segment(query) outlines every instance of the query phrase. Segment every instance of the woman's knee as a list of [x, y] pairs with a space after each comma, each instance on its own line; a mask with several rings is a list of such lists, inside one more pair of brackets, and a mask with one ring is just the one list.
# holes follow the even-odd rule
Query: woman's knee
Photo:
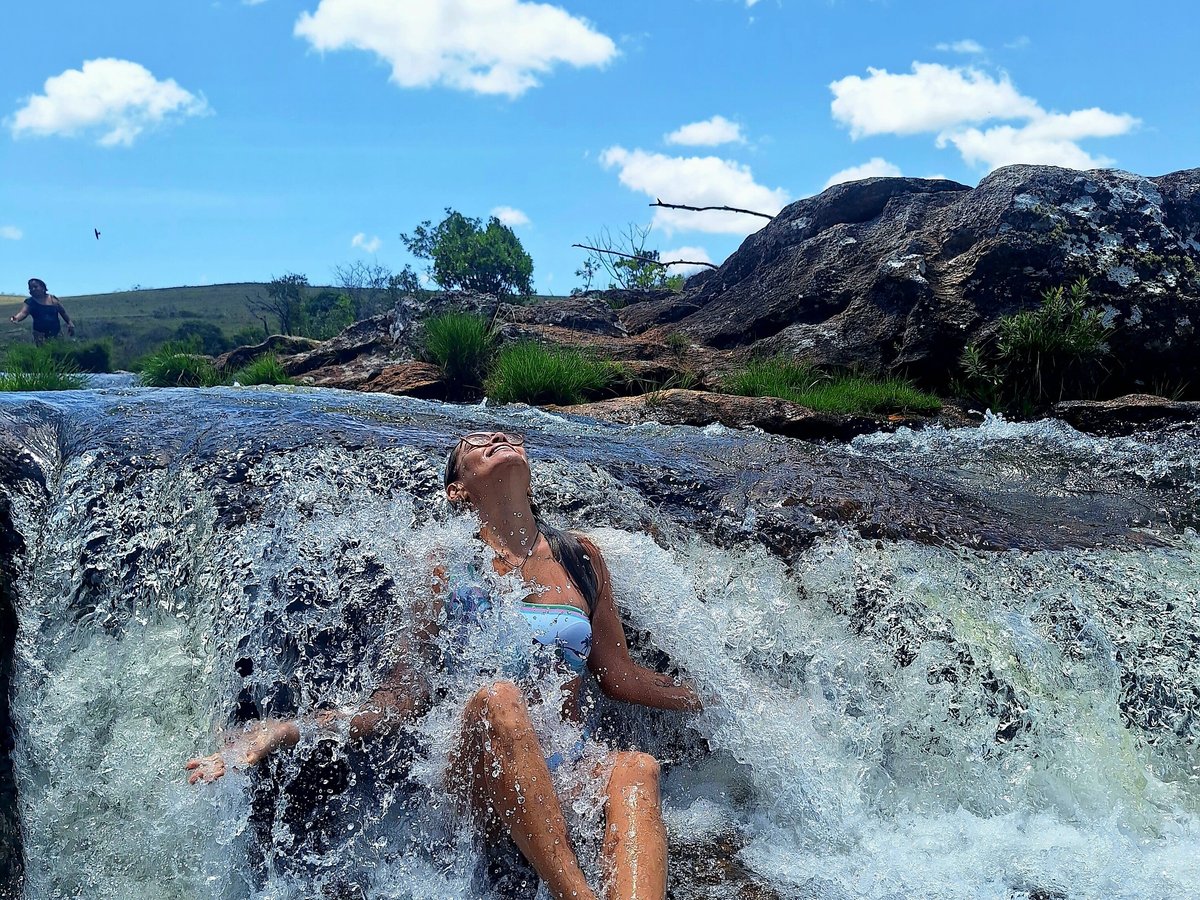
[[486, 723], [490, 728], [501, 731], [510, 730], [526, 723], [528, 719], [528, 713], [524, 696], [518, 687], [511, 681], [497, 681], [484, 686], [477, 691], [468, 702], [466, 709], [468, 720]]
[[613, 784], [643, 784], [657, 786], [660, 778], [661, 768], [657, 760], [650, 754], [636, 751], [624, 751], [614, 754], [613, 765], [611, 780]]

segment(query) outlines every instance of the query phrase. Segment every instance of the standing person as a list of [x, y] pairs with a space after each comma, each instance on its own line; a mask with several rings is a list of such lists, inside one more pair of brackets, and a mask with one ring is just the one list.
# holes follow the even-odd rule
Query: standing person
[[27, 317], [32, 317], [34, 342], [38, 347], [48, 340], [59, 336], [61, 332], [59, 317], [66, 323], [68, 336], [74, 336], [75, 330], [73, 322], [57, 297], [49, 294], [46, 283], [39, 278], [31, 278], [28, 282], [29, 296], [24, 302], [22, 309], [9, 320], [14, 323], [19, 323]]

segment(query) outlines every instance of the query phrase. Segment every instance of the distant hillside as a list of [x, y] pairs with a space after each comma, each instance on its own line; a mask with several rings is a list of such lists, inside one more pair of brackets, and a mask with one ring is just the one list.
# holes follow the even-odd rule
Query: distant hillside
[[[87, 341], [105, 338], [112, 339], [114, 364], [121, 367], [131, 366], [136, 360], [166, 341], [173, 339], [179, 326], [191, 320], [214, 323], [230, 340], [239, 332], [252, 327], [261, 329], [261, 323], [251, 311], [251, 300], [265, 296], [265, 283], [235, 283], [204, 286], [192, 286], [128, 291], [105, 294], [59, 297], [77, 325], [76, 339]], [[17, 312], [24, 298], [0, 294], [0, 351], [15, 342], [31, 340], [28, 320], [15, 327], [7, 322], [8, 317]]]

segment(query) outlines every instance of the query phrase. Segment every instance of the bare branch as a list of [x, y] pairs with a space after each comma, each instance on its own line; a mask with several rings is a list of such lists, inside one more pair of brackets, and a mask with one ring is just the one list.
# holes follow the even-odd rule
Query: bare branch
[[727, 206], [715, 206], [697, 207], [679, 204], [665, 203], [658, 199], [654, 203], [648, 204], [652, 207], [658, 207], [691, 211], [724, 211], [751, 215], [765, 218], [769, 220], [775, 218], [775, 215], [745, 209], [735, 208]]
[[609, 249], [605, 249], [576, 243], [570, 246], [595, 252], [611, 254], [666, 268], [673, 265], [694, 265], [705, 266], [716, 269], [720, 267], [718, 265], [705, 261], [693, 261], [681, 260], [663, 261], [643, 256], [639, 256]]

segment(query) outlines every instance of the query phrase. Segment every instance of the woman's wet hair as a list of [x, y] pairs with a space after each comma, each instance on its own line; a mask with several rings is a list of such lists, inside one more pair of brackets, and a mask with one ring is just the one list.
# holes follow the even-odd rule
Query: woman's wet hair
[[[594, 566], [586, 550], [578, 537], [547, 523], [542, 519], [539, 508], [531, 497], [530, 504], [538, 532], [544, 536], [555, 560], [561, 564], [571, 580], [580, 591], [587, 602], [590, 612], [594, 611], [599, 595], [599, 580]], [[444, 474], [444, 485], [447, 489], [459, 478], [458, 450], [461, 444], [460, 440], [451, 449], [447, 458]]]
[[48, 288], [46, 284], [42, 279], [38, 278], [31, 278], [27, 281], [29, 285], [37, 285], [43, 291], [48, 291]]

